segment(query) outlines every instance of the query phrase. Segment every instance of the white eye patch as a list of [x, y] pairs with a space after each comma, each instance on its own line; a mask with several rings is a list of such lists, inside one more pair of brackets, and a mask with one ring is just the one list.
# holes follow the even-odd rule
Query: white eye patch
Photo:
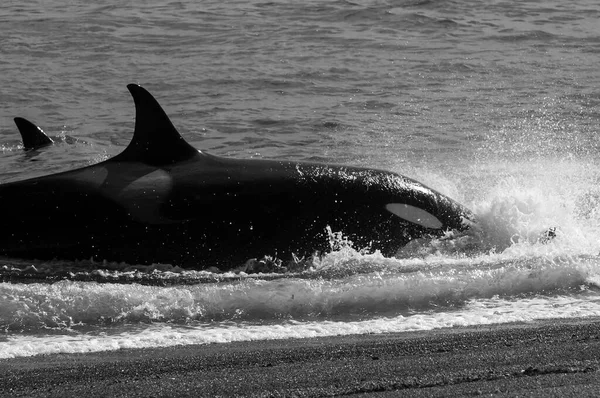
[[440, 229], [443, 224], [437, 218], [426, 211], [410, 205], [399, 203], [388, 203], [385, 207], [388, 211], [405, 220], [424, 227], [434, 229]]

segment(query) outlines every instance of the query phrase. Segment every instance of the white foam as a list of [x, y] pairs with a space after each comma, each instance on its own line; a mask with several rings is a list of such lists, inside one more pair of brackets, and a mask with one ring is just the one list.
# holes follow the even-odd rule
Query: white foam
[[[403, 260], [382, 258], [380, 254], [362, 255], [347, 248], [319, 264], [319, 268], [311, 277], [264, 280], [246, 277], [226, 282], [164, 287], [133, 284], [101, 284], [93, 282], [62, 281], [52, 284], [0, 284], [0, 327], [10, 331], [24, 330], [32, 332], [46, 328], [65, 329], [81, 326], [99, 326], [146, 322], [173, 322], [180, 323], [237, 320], [260, 322], [287, 319], [322, 319], [332, 317], [352, 318], [364, 313], [376, 316], [416, 309], [425, 310], [460, 304], [471, 299], [488, 298], [498, 294], [506, 296], [560, 292], [590, 283], [591, 278], [599, 274], [600, 262], [597, 257], [549, 255], [545, 248], [540, 255], [532, 249], [529, 256], [497, 253], [475, 258], [452, 258], [445, 256], [433, 256]], [[341, 271], [353, 270], [346, 275], [337, 275]]]
[[8, 358], [59, 353], [80, 353], [115, 350], [130, 348], [166, 347], [178, 345], [224, 343], [239, 341], [247, 341], [334, 336], [357, 334], [420, 331], [451, 327], [494, 324], [512, 322], [526, 322], [543, 319], [600, 316], [600, 296], [584, 299], [567, 296], [559, 296], [551, 298], [536, 298], [516, 300], [505, 300], [496, 297], [484, 300], [474, 300], [467, 303], [464, 308], [449, 312], [435, 312], [404, 316], [384, 317], [370, 320], [343, 322], [327, 321], [309, 322], [289, 321], [274, 325], [226, 324], [212, 324], [193, 326], [182, 326], [163, 324], [153, 324], [137, 327], [136, 330], [113, 334], [106, 333], [34, 336], [14, 335], [0, 343], [0, 358]]

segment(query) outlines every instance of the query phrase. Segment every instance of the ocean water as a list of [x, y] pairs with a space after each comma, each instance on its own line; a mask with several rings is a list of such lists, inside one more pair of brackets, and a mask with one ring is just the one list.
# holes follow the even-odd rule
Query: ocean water
[[[138, 82], [155, 95], [185, 138], [197, 148], [222, 156], [320, 161], [389, 169], [418, 180], [466, 205], [476, 213], [479, 223], [466, 234], [428, 242], [415, 242], [391, 259], [376, 253], [362, 253], [348, 244], [294, 272], [253, 274], [194, 271], [166, 263], [145, 267], [134, 264], [0, 259], [0, 359], [45, 354], [239, 341], [390, 332], [600, 315], [600, 72], [600, 5], [593, 1], [393, 1], [142, 1], [126, 5], [113, 0], [94, 2], [52, 0], [21, 2], [8, 0], [0, 8], [0, 182], [14, 181], [92, 164], [119, 153], [131, 139], [135, 110], [125, 84]], [[24, 152], [12, 117], [23, 116], [40, 125], [58, 143], [46, 149]], [[556, 228], [556, 238], [546, 242], [543, 235], [550, 228]]]

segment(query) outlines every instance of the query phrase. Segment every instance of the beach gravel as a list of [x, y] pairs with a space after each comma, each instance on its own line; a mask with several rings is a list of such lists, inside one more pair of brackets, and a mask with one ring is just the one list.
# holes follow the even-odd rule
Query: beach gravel
[[80, 354], [62, 354], [0, 360], [0, 394], [7, 397], [67, 397], [71, 396], [150, 397], [246, 396], [265, 397], [320, 397], [346, 395], [403, 396], [425, 397], [461, 396], [591, 397], [600, 395], [600, 319], [572, 319], [468, 328], [455, 328], [422, 332], [232, 343], [145, 349], [125, 349], [117, 351]]

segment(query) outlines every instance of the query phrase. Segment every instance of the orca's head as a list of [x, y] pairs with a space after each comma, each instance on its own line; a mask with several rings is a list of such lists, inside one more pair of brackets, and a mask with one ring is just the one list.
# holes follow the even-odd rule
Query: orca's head
[[[386, 256], [393, 255], [411, 240], [427, 237], [440, 237], [450, 231], [465, 231], [474, 221], [473, 212], [450, 198], [414, 180], [395, 173], [379, 170], [355, 168], [343, 168], [334, 173], [338, 181], [342, 181], [335, 191], [345, 191], [344, 200], [338, 200], [338, 206], [343, 207], [342, 214], [346, 216], [344, 221], [330, 227], [334, 230], [338, 230], [349, 237], [358, 248], [368, 247], [379, 250]], [[335, 180], [331, 178], [328, 184], [335, 184]]]
[[440, 237], [450, 231], [465, 231], [474, 223], [475, 217], [470, 210], [452, 199], [414, 180], [395, 173], [385, 172], [380, 172], [380, 203], [389, 219], [390, 230], [390, 246], [394, 251], [411, 240], [426, 237]]

